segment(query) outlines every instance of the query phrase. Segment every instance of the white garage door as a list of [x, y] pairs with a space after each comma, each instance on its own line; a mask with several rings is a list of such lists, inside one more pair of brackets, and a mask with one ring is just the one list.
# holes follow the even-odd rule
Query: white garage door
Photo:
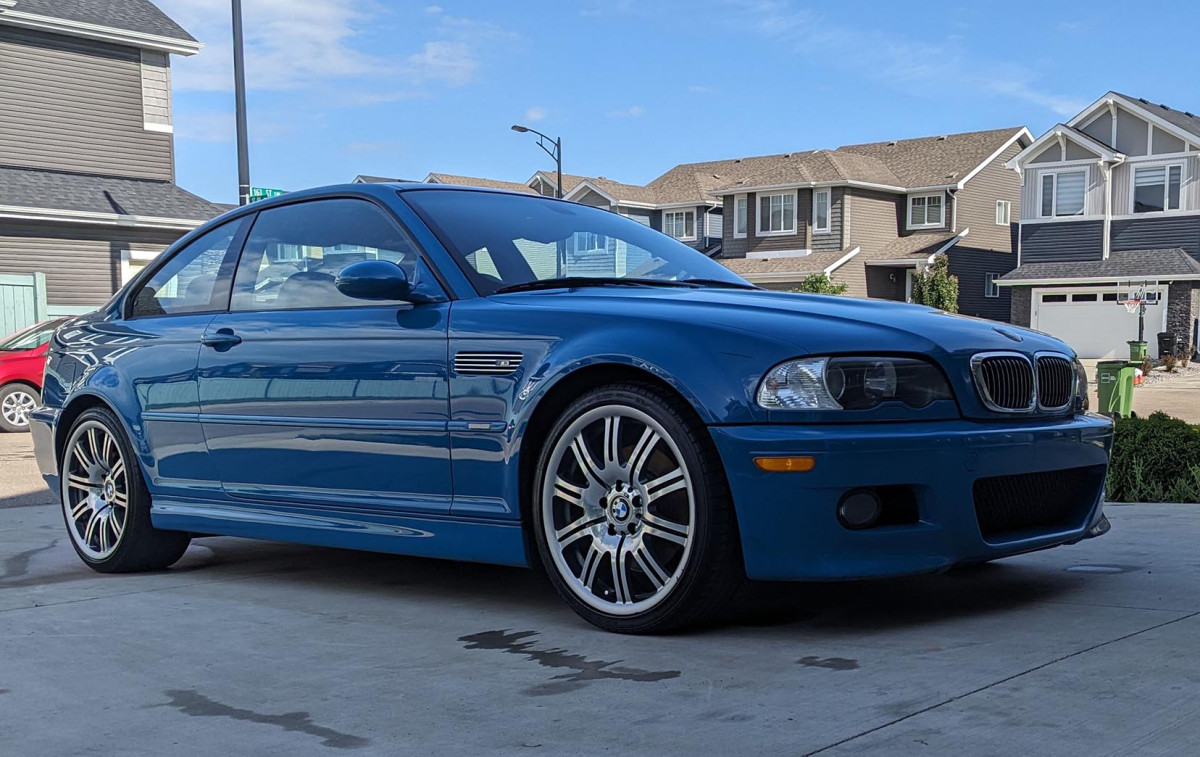
[[[1121, 358], [1128, 355], [1127, 342], [1138, 338], [1138, 317], [1136, 313], [1128, 313], [1111, 287], [1106, 289], [1055, 289], [1033, 290], [1034, 306], [1032, 328], [1052, 334], [1065, 341], [1083, 358]], [[1145, 319], [1145, 338], [1147, 342], [1156, 342], [1156, 334], [1166, 329], [1166, 287], [1148, 291]], [[1149, 354], [1156, 354], [1156, 349], [1152, 348]]]

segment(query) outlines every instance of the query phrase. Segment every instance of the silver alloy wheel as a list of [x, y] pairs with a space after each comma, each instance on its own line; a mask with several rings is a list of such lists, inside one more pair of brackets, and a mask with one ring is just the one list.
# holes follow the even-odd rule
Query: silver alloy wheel
[[692, 480], [680, 450], [661, 425], [644, 412], [625, 405], [608, 405], [589, 410], [570, 424], [556, 442], [542, 484], [542, 520], [546, 541], [558, 572], [575, 595], [591, 607], [603, 613], [626, 616], [645, 612], [663, 601], [678, 583], [692, 548], [695, 519], [695, 499]]
[[36, 407], [36, 401], [31, 393], [21, 389], [17, 389], [5, 395], [0, 405], [0, 414], [11, 426], [23, 428], [29, 425], [29, 415]]
[[120, 543], [129, 518], [130, 486], [126, 464], [119, 445], [112, 433], [102, 423], [88, 420], [73, 433], [64, 455], [62, 485], [62, 500], [71, 537], [82, 552], [91, 559], [99, 561], [111, 556]]

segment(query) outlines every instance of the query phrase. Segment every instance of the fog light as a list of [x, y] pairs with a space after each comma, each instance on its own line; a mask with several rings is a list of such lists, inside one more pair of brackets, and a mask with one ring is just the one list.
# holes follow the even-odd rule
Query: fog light
[[843, 526], [852, 529], [860, 529], [867, 528], [875, 524], [879, 519], [882, 509], [880, 500], [874, 491], [870, 489], [858, 489], [847, 493], [841, 500], [838, 506], [838, 517]]

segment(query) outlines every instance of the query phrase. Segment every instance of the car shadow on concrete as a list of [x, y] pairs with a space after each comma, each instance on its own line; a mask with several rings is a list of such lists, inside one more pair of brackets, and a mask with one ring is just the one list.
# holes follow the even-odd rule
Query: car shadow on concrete
[[[748, 582], [721, 616], [695, 633], [740, 626], [766, 630], [808, 626], [828, 631], [884, 630], [1013, 611], [1030, 604], [1050, 601], [1077, 587], [1075, 582], [1057, 567], [1001, 562], [955, 569], [945, 573], [890, 579], [811, 583]], [[560, 613], [564, 619], [574, 619], [540, 569], [536, 570], [283, 544], [264, 544], [228, 538], [199, 539], [176, 570], [233, 572], [253, 575], [256, 580], [322, 589], [419, 599], [435, 612], [439, 603], [458, 608], [467, 603], [476, 609], [504, 608], [507, 613], [527, 609], [535, 614]]]

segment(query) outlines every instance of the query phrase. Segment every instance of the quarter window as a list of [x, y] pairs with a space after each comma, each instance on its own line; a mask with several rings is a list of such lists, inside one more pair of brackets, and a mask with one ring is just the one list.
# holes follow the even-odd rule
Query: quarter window
[[830, 232], [830, 206], [831, 194], [829, 189], [816, 190], [813, 195], [813, 229], [814, 233], [826, 233]]
[[193, 241], [177, 252], [151, 276], [149, 280], [142, 284], [133, 297], [130, 312], [131, 317], [146, 317], [213, 312], [225, 309], [228, 293], [228, 271], [232, 266], [232, 262], [231, 247], [245, 219], [238, 219], [219, 226]]
[[944, 225], [943, 214], [943, 197], [941, 193], [936, 195], [914, 196], [909, 198], [909, 228]]
[[734, 237], [745, 237], [747, 233], [747, 219], [748, 203], [746, 195], [740, 195], [735, 198], [734, 205]]
[[796, 214], [795, 197], [794, 193], [761, 195], [759, 200], [758, 233], [763, 234], [795, 234]]
[[1044, 173], [1041, 178], [1041, 217], [1056, 217], [1080, 215], [1084, 214], [1084, 207], [1086, 184], [1086, 173], [1082, 171], [1062, 171], [1050, 173]]
[[1169, 210], [1179, 210], [1181, 206], [1182, 165], [1142, 167], [1135, 168], [1133, 209], [1134, 213], [1157, 212]]
[[347, 297], [337, 290], [334, 280], [341, 269], [352, 263], [371, 259], [388, 260], [400, 266], [417, 288], [424, 283], [417, 280], [417, 248], [407, 233], [372, 203], [355, 199], [329, 199], [276, 207], [262, 211], [250, 232], [237, 271], [231, 309], [237, 311], [260, 310], [282, 310], [383, 305], [388, 303], [365, 301]]
[[691, 210], [685, 211], [664, 211], [664, 233], [677, 239], [695, 239], [695, 212]]

